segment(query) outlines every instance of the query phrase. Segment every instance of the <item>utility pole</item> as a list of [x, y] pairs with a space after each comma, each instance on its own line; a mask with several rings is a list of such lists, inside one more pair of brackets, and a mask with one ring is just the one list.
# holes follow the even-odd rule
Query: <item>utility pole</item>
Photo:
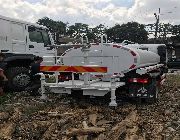
[[156, 19], [155, 30], [155, 39], [157, 42], [157, 35], [159, 27], [159, 22], [160, 18], [159, 20], [160, 16], [160, 9], [159, 7], [159, 11], [158, 16], [155, 12], [154, 15]]

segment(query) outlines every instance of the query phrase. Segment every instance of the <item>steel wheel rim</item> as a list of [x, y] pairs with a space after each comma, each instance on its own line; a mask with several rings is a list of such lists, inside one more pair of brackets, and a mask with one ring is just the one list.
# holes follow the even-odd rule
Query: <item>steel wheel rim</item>
[[13, 78], [13, 83], [14, 85], [18, 85], [19, 87], [23, 87], [28, 85], [30, 82], [30, 77], [26, 74], [21, 74], [23, 73], [20, 74]]

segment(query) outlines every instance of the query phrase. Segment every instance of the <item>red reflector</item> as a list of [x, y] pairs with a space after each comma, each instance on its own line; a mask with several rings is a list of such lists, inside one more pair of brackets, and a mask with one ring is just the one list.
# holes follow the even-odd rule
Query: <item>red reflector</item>
[[104, 77], [102, 76], [104, 75], [95, 75], [95, 77], [100, 78]]
[[122, 46], [117, 45], [113, 45], [113, 47], [117, 48], [121, 48]]
[[133, 51], [131, 51], [131, 54], [134, 56], [136, 56], [136, 53]]
[[149, 82], [147, 78], [144, 79], [140, 78], [130, 78], [128, 81], [132, 83], [141, 83], [145, 84]]
[[65, 76], [63, 75], [58, 75], [58, 79], [65, 79]]
[[137, 66], [133, 64], [129, 69], [132, 69], [136, 67]]
[[73, 79], [69, 76], [63, 75], [59, 75], [58, 78], [60, 80], [70, 80]]

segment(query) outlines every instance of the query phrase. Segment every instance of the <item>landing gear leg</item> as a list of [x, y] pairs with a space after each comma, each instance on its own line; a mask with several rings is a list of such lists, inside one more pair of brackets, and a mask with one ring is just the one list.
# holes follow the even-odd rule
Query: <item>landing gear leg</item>
[[44, 88], [45, 80], [45, 76], [42, 72], [40, 75], [41, 75], [41, 79], [40, 77], [41, 83], [41, 95], [40, 99], [45, 100], [47, 100], [47, 96], [45, 94], [45, 86]]
[[116, 89], [115, 84], [115, 80], [113, 77], [111, 80], [111, 99], [110, 97], [111, 101], [109, 104], [110, 107], [116, 107], [117, 105], [115, 91]]

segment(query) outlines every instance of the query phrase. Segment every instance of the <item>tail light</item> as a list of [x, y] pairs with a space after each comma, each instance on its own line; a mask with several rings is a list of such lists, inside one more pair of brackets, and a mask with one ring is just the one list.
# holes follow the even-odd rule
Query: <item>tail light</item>
[[145, 84], [149, 82], [148, 78], [132, 78], [128, 79], [128, 82], [133, 83], [141, 83]]
[[67, 75], [62, 75], [62, 74], [58, 76], [58, 79], [64, 81], [68, 80], [72, 80], [71, 76]]

